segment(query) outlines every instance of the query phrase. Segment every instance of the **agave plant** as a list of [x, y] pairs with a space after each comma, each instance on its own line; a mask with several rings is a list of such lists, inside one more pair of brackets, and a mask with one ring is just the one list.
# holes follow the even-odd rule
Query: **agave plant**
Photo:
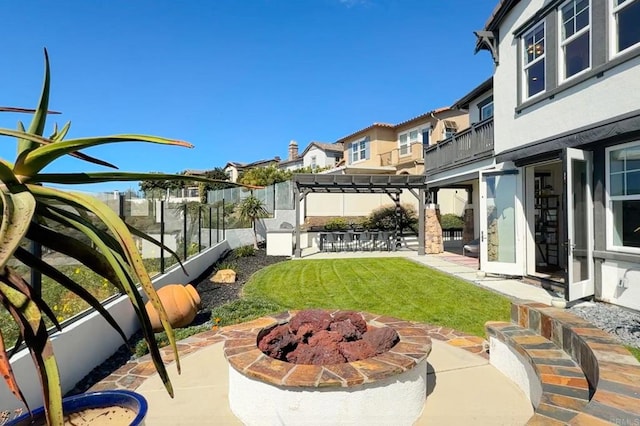
[[[60, 380], [54, 353], [45, 322], [45, 316], [60, 330], [60, 325], [52, 311], [40, 294], [9, 265], [9, 260], [13, 259], [45, 275], [86, 301], [106, 319], [126, 341], [125, 334], [99, 301], [78, 283], [21, 246], [25, 238], [38, 244], [74, 258], [108, 280], [129, 298], [138, 318], [156, 368], [169, 394], [173, 397], [173, 390], [159, 351], [143, 302], [142, 296], [136, 288], [139, 284], [159, 314], [174, 353], [178, 373], [180, 366], [174, 334], [134, 242], [134, 235], [159, 245], [159, 242], [126, 224], [106, 205], [90, 195], [47, 186], [47, 184], [84, 184], [101, 182], [186, 179], [183, 175], [152, 173], [101, 172], [48, 174], [41, 171], [61, 156], [70, 155], [82, 160], [112, 168], [117, 168], [111, 164], [82, 153], [83, 149], [100, 145], [134, 141], [190, 147], [190, 143], [153, 136], [125, 134], [111, 136], [65, 139], [70, 123], [59, 129], [55, 127], [52, 135], [47, 138], [43, 134], [48, 113], [50, 75], [48, 55], [45, 49], [45, 78], [39, 102], [35, 110], [4, 107], [0, 111], [34, 113], [28, 130], [20, 122], [17, 130], [0, 128], [0, 135], [18, 138], [17, 158], [13, 164], [0, 157], [0, 203], [3, 213], [0, 229], [0, 302], [18, 325], [20, 332], [14, 349], [23, 343], [29, 349], [40, 380], [48, 424], [62, 425], [63, 418]], [[29, 408], [12, 371], [8, 353], [0, 332], [0, 372], [12, 393]], [[191, 175], [188, 179], [210, 183], [218, 181]], [[70, 229], [83, 236], [84, 240], [74, 237]]]

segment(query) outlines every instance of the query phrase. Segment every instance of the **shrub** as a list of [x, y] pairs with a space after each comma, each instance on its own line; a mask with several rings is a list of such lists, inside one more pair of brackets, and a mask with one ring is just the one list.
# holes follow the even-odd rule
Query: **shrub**
[[223, 326], [240, 323], [258, 318], [270, 314], [279, 312], [285, 309], [278, 304], [262, 298], [251, 297], [236, 300], [212, 309], [211, 313], [212, 319], [216, 325]]
[[464, 221], [462, 217], [454, 214], [445, 214], [441, 216], [441, 225], [442, 229], [460, 229], [464, 227]]
[[325, 229], [329, 231], [342, 231], [347, 230], [348, 226], [348, 225], [347, 221], [343, 218], [339, 217], [337, 218], [333, 218], [327, 221], [325, 225]]
[[235, 249], [234, 252], [235, 257], [238, 258], [254, 256], [256, 251], [254, 247], [250, 245], [245, 245], [247, 246], [242, 246]]
[[215, 267], [217, 271], [221, 270], [228, 269], [235, 271], [236, 271], [237, 266], [234, 262], [228, 261], [224, 262], [221, 262], [216, 264]]
[[[367, 219], [369, 229], [390, 230], [395, 229], [396, 219], [396, 209], [395, 205], [385, 205], [372, 211]], [[402, 216], [400, 225], [401, 229], [410, 229], [416, 232], [417, 230], [418, 220], [414, 206], [404, 204], [400, 206]]]

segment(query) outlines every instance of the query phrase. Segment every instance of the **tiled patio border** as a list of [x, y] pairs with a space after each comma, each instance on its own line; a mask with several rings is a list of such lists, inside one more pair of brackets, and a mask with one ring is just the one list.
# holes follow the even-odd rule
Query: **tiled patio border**
[[[109, 389], [120, 389], [135, 390], [148, 378], [157, 373], [149, 355], [131, 360], [91, 387], [88, 391], [95, 391]], [[442, 341], [459, 348], [482, 357], [488, 359], [486, 340], [477, 336], [471, 336], [465, 333], [449, 328], [425, 324], [421, 324], [421, 328], [425, 330], [431, 339]], [[200, 333], [182, 340], [178, 342], [178, 352], [181, 357], [216, 343], [224, 342], [228, 335], [233, 335], [234, 330], [241, 330], [244, 325], [238, 324]], [[160, 349], [165, 364], [175, 361], [170, 347], [165, 347]]]

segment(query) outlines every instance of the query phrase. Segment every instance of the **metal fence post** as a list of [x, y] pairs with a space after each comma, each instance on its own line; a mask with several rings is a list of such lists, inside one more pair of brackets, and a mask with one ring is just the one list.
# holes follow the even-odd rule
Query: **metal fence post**
[[201, 223], [202, 219], [201, 215], [202, 209], [202, 204], [198, 204], [198, 251], [200, 254], [201, 250]]
[[225, 200], [223, 197], [222, 204], [222, 238], [223, 240], [226, 239], [226, 232], [225, 213]]
[[160, 200], [160, 244], [161, 242], [160, 251], [160, 270], [161, 274], [164, 274], [165, 270], [164, 248], [165, 246], [165, 225], [164, 214], [165, 200]]
[[218, 205], [216, 209], [217, 220], [216, 221], [216, 243], [219, 243], [220, 241], [220, 206]]
[[184, 206], [183, 221], [183, 238], [184, 242], [183, 251], [183, 261], [187, 259], [187, 246], [188, 242], [187, 235], [187, 205], [185, 202]]
[[212, 245], [212, 209], [210, 205], [209, 206], [209, 247], [213, 246]]

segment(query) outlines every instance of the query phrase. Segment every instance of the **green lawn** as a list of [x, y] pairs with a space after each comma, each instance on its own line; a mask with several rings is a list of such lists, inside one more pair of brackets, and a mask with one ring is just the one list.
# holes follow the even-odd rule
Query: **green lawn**
[[449, 327], [485, 338], [484, 323], [490, 320], [509, 321], [510, 304], [508, 299], [465, 281], [401, 258], [362, 258], [361, 259], [299, 260], [279, 263], [258, 271], [244, 287], [243, 296], [268, 301], [288, 309], [319, 308], [360, 310]]

